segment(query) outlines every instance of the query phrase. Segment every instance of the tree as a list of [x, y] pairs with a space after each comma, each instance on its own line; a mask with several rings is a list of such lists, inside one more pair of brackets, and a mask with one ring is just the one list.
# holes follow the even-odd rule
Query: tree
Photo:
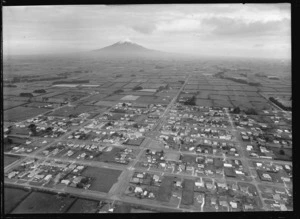
[[165, 90], [165, 86], [160, 86], [157, 90], [157, 92], [159, 92], [163, 90], [164, 88]]
[[82, 178], [80, 182], [84, 184], [88, 183], [89, 179], [88, 181], [88, 178]]
[[47, 92], [43, 89], [38, 89], [33, 91], [35, 93], [45, 93]]
[[36, 136], [36, 125], [34, 124], [30, 124], [28, 127], [34, 136], [35, 134]]
[[70, 118], [74, 118], [77, 117], [73, 114], [69, 114], [68, 118], [69, 117]]
[[241, 111], [239, 107], [235, 107], [232, 112], [232, 113], [237, 114], [239, 114]]
[[280, 149], [282, 150], [279, 150], [279, 154], [281, 155], [285, 155], [285, 154], [284, 150]]
[[137, 90], [142, 90], [144, 88], [141, 86], [137, 86], [132, 89], [132, 90], [136, 91]]
[[194, 96], [190, 98], [184, 102], [184, 106], [185, 105], [195, 106], [196, 104], [196, 97]]
[[32, 123], [33, 124], [28, 125], [29, 130], [30, 129], [32, 129], [36, 128], [36, 125]]
[[115, 93], [115, 94], [124, 92], [124, 90], [123, 89], [119, 89], [113, 92]]
[[31, 93], [20, 93], [20, 96], [23, 97], [33, 97], [33, 94]]
[[7, 138], [7, 140], [8, 144], [12, 144], [13, 142], [14, 141], [10, 138]]
[[246, 110], [245, 111], [246, 115], [258, 115], [257, 111], [255, 109], [251, 108], [250, 108]]
[[84, 187], [83, 183], [79, 183], [75, 186], [77, 186], [77, 188], [83, 188]]
[[46, 128], [45, 132], [47, 133], [52, 131], [52, 127], [47, 127], [49, 128]]

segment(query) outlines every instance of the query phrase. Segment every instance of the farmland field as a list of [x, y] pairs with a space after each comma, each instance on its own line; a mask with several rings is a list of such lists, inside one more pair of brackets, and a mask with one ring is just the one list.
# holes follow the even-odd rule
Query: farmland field
[[93, 111], [98, 111], [99, 107], [93, 106], [78, 105], [76, 106], [71, 106], [73, 107], [68, 106], [61, 108], [57, 110], [48, 115], [53, 116], [67, 117], [71, 115], [78, 115], [82, 113], [89, 113]]
[[103, 168], [89, 167], [83, 171], [82, 175], [89, 177], [93, 177], [94, 179], [90, 188], [88, 189], [93, 190], [108, 193], [114, 183], [116, 183], [122, 171], [118, 170]]
[[5, 187], [4, 190], [4, 207], [5, 213], [10, 213], [25, 197], [27, 195], [31, 192], [22, 189], [12, 188]]
[[16, 161], [20, 159], [20, 157], [7, 155], [4, 155], [4, 167], [5, 167]]
[[214, 105], [213, 104], [211, 100], [201, 99], [196, 99], [196, 105], [199, 106], [206, 106], [210, 107]]
[[83, 199], [77, 199], [70, 208], [67, 212], [68, 213], [95, 213], [97, 211], [98, 203], [99, 202], [91, 200]]
[[219, 100], [215, 99], [217, 100], [213, 100], [214, 106], [227, 107], [233, 107], [231, 103], [229, 102], [231, 101], [223, 100]]
[[122, 98], [126, 96], [124, 95], [111, 95], [113, 96], [108, 96], [102, 100], [109, 101], [118, 101]]
[[[35, 108], [25, 107], [20, 106], [4, 111], [4, 121], [11, 121], [15, 122], [25, 120], [46, 112], [50, 110], [49, 109]], [[21, 112], [23, 113], [20, 113]]]
[[65, 197], [53, 194], [38, 192], [32, 192], [29, 196], [18, 205], [18, 206], [11, 212], [15, 214], [24, 213], [64, 213], [66, 210], [72, 203], [75, 199], [76, 198]]
[[12, 101], [7, 100], [3, 101], [3, 110], [8, 110], [6, 109], [14, 108], [14, 107], [26, 104], [26, 101]]

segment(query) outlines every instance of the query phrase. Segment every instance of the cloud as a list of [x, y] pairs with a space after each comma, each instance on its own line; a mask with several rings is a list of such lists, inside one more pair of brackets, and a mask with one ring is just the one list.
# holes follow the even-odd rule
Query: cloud
[[157, 26], [158, 26], [157, 29], [158, 30], [166, 32], [186, 32], [195, 31], [199, 30], [201, 22], [197, 19], [192, 19], [184, 18], [182, 19], [177, 19], [169, 21], [160, 22]]
[[146, 34], [150, 34], [154, 32], [156, 29], [156, 25], [152, 24], [142, 23], [144, 24], [139, 24], [132, 26], [132, 29], [140, 33]]
[[204, 23], [212, 27], [211, 33], [215, 35], [221, 36], [240, 37], [254, 36], [277, 35], [284, 34], [289, 29], [290, 25], [290, 20], [286, 19], [271, 21], [259, 21], [247, 22], [243, 20], [239, 19], [235, 19], [226, 17], [214, 17], [202, 20]]
[[264, 44], [254, 44], [253, 47], [255, 48], [259, 48], [264, 47]]
[[[177, 4], [165, 4], [154, 5], [125, 5], [91, 6], [77, 6], [5, 7], [3, 15], [3, 45], [13, 54], [52, 51], [77, 51], [79, 44], [82, 49], [90, 50], [103, 47], [119, 41], [125, 37], [129, 37], [134, 41], [150, 48], [158, 48], [165, 51], [176, 52], [217, 54], [254, 55], [259, 55], [269, 57], [283, 55], [290, 51], [291, 44], [290, 39], [290, 4]], [[274, 49], [282, 51], [275, 54]], [[258, 53], [258, 49], [264, 51]]]

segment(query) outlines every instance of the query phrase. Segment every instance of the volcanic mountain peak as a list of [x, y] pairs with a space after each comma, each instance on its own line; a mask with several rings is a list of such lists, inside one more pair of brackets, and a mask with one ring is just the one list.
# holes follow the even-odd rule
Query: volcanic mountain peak
[[137, 44], [133, 42], [128, 38], [126, 39], [122, 40], [117, 43], [120, 44], [127, 44], [125, 43], [130, 44]]
[[100, 52], [119, 52], [117, 53], [124, 52], [128, 53], [145, 52], [149, 52], [153, 50], [151, 50], [146, 48], [136, 43], [135, 43], [128, 39], [126, 39], [113, 44], [109, 46], [105, 47], [101, 49], [95, 50], [93, 51]]
[[154, 58], [161, 57], [159, 58], [165, 57], [169, 57], [170, 54], [156, 50], [146, 48], [128, 39], [125, 39], [100, 49], [95, 50], [91, 51], [100, 56], [111, 57], [127, 57], [125, 58], [132, 57], [137, 57]]

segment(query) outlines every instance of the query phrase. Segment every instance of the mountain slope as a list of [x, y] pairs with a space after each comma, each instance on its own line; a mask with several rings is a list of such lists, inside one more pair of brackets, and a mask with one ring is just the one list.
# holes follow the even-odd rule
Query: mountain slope
[[129, 40], [124, 40], [103, 48], [91, 51], [93, 52], [93, 53], [98, 55], [115, 56], [130, 56], [147, 57], [147, 56], [151, 57], [156, 56], [164, 56], [168, 54], [160, 51], [148, 49]]

